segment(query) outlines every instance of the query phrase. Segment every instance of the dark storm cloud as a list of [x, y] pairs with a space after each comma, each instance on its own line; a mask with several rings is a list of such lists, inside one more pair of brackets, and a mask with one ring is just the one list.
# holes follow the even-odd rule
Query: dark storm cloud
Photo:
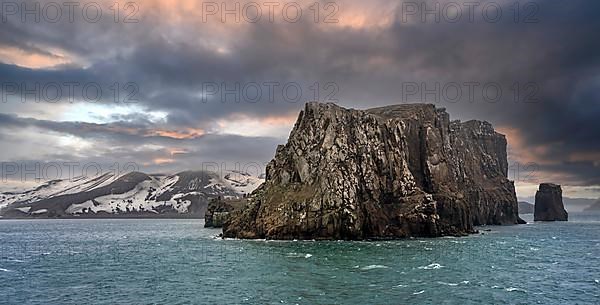
[[[95, 145], [82, 152], [76, 153], [68, 147], [61, 150], [52, 150], [47, 152], [44, 159], [24, 159], [22, 154], [2, 161], [1, 164], [16, 164], [18, 168], [35, 169], [37, 164], [40, 170], [52, 163], [58, 163], [68, 171], [66, 163], [75, 163], [79, 170], [87, 165], [95, 165], [104, 170], [110, 170], [116, 166], [135, 165], [136, 169], [147, 172], [168, 173], [192, 169], [210, 168], [235, 169], [258, 165], [263, 168], [273, 155], [272, 147], [280, 143], [279, 139], [267, 137], [254, 137], [231, 135], [200, 135], [183, 138], [175, 138], [176, 135], [155, 135], [154, 126], [119, 122], [107, 124], [96, 124], [77, 122], [58, 122], [16, 117], [12, 115], [0, 114], [0, 137], [5, 143], [34, 140], [21, 137], [19, 133], [25, 129], [43, 130], [48, 134], [55, 133], [74, 136], [93, 141]], [[44, 147], [38, 149], [43, 152]]]
[[30, 127], [42, 130], [71, 135], [87, 139], [96, 139], [100, 138], [109, 140], [117, 143], [142, 144], [148, 141], [155, 141], [165, 145], [174, 144], [184, 139], [192, 139], [202, 137], [202, 134], [195, 135], [175, 132], [171, 135], [164, 133], [161, 134], [160, 131], [167, 131], [158, 129], [149, 121], [132, 123], [124, 121], [114, 122], [103, 124], [80, 122], [60, 122], [48, 120], [39, 120], [31, 118], [22, 118], [11, 115], [0, 114], [0, 128], [7, 130], [16, 130]]
[[[320, 100], [330, 92], [322, 87], [333, 82], [340, 88], [333, 97], [345, 106], [363, 108], [406, 102], [432, 102], [447, 108], [453, 118], [487, 120], [504, 129], [510, 128], [521, 141], [510, 143], [523, 155], [534, 156], [542, 170], [578, 178], [557, 182], [591, 185], [600, 183], [596, 156], [600, 156], [600, 51], [600, 41], [596, 37], [600, 30], [599, 3], [586, 0], [569, 1], [536, 1], [539, 7], [534, 23], [527, 23], [512, 20], [511, 1], [502, 1], [504, 16], [498, 23], [487, 22], [479, 12], [474, 23], [465, 18], [456, 23], [412, 20], [404, 23], [401, 3], [384, 13], [392, 20], [384, 26], [361, 25], [356, 27], [316, 24], [307, 16], [301, 22], [290, 24], [274, 24], [264, 21], [255, 24], [227, 25], [182, 23], [173, 27], [158, 13], [145, 15], [138, 24], [63, 24], [40, 31], [40, 25], [7, 25], [0, 29], [0, 44], [17, 46], [32, 52], [43, 52], [45, 46], [65, 49], [85, 63], [57, 69], [28, 69], [0, 64], [1, 81], [90, 81], [104, 84], [134, 82], [139, 85], [139, 106], [148, 111], [163, 111], [167, 113], [166, 128], [209, 128], [219, 120], [230, 120], [233, 114], [243, 114], [253, 117], [282, 116], [297, 113], [304, 100], [312, 99], [311, 85], [320, 84]], [[32, 124], [38, 127], [88, 138], [108, 139], [125, 147], [144, 143], [153, 124], [136, 114], [113, 118], [120, 122], [101, 125], [31, 121], [20, 123], [13, 117], [0, 117], [5, 124]], [[234, 102], [229, 95], [224, 103], [218, 94], [202, 100], [203, 84], [223, 84], [229, 85], [274, 82], [296, 82], [304, 91], [302, 102], [286, 102], [280, 96], [272, 103], [266, 100], [266, 88], [259, 102]], [[503, 90], [502, 97], [494, 103], [486, 101], [482, 93], [476, 93], [473, 102], [469, 101], [464, 90], [462, 99], [452, 102], [441, 96], [404, 95], [407, 83], [424, 84], [427, 88], [465, 82], [494, 83]], [[203, 149], [194, 149], [196, 140], [156, 139], [165, 145], [184, 142], [190, 152], [180, 159], [199, 156], [200, 152], [240, 159], [255, 152], [251, 160], [263, 155], [270, 157], [276, 141], [271, 139], [260, 143], [270, 143], [269, 149], [239, 149], [233, 143], [204, 136], [202, 140]], [[341, 11], [354, 9], [359, 2], [340, 2]], [[514, 101], [515, 83], [520, 87], [519, 102]], [[536, 101], [522, 102], [528, 93], [532, 93]], [[139, 158], [155, 158], [152, 154], [140, 154]], [[436, 1], [425, 1], [429, 7], [434, 7]], [[373, 2], [374, 7], [385, 2]]]

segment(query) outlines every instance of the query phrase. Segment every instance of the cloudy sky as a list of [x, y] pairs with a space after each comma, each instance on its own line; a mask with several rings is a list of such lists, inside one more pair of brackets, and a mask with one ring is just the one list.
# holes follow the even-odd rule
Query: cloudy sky
[[[508, 138], [512, 180], [516, 181], [519, 198], [532, 196], [538, 183], [548, 181], [562, 184], [567, 197], [600, 198], [600, 17], [600, 2], [589, 0], [549, 1], [383, 1], [286, 1], [282, 2], [158, 1], [82, 1], [75, 7], [59, 1], [2, 1], [0, 27], [0, 78], [2, 97], [0, 105], [0, 155], [3, 187], [19, 181], [31, 182], [34, 175], [52, 179], [58, 163], [64, 178], [69, 168], [79, 174], [86, 165], [96, 164], [104, 171], [133, 165], [146, 172], [172, 172], [220, 165], [228, 168], [262, 166], [272, 158], [277, 144], [283, 144], [303, 104], [308, 100], [331, 101], [346, 107], [365, 108], [399, 103], [428, 102], [446, 108], [453, 119], [480, 119], [489, 121]], [[13, 173], [15, 165], [31, 175], [19, 178]]]

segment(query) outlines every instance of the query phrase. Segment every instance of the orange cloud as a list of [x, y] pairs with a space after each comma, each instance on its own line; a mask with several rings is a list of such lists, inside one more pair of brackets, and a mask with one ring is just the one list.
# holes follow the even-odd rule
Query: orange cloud
[[170, 148], [169, 147], [168, 152], [171, 156], [182, 154], [186, 154], [190, 152], [186, 149], [178, 148]]
[[175, 162], [175, 160], [174, 159], [166, 158], [155, 158], [154, 160], [153, 158], [153, 163], [157, 165], [170, 164]]
[[185, 128], [187, 129], [172, 131], [174, 130], [150, 130], [143, 136], [158, 136], [171, 138], [176, 139], [194, 139], [202, 136], [206, 133], [203, 129], [189, 128]]
[[594, 163], [594, 166], [600, 166], [600, 152], [577, 152], [570, 155], [568, 160], [571, 162], [583, 162], [590, 161]]
[[549, 150], [549, 145], [530, 145], [528, 144], [519, 130], [515, 128], [505, 126], [501, 126], [496, 128], [498, 132], [506, 136], [508, 144], [508, 152], [509, 158], [522, 164], [533, 163], [549, 165], [550, 164], [556, 164], [559, 162], [548, 160], [544, 158]]
[[[169, 0], [148, 0], [138, 5], [140, 15], [153, 15], [160, 17], [160, 21], [170, 25], [180, 25], [186, 23], [201, 23], [204, 28], [209, 27], [222, 30], [235, 28], [256, 26], [245, 19], [254, 19], [256, 15], [255, 8], [251, 8], [247, 11], [243, 10], [245, 6], [260, 6], [262, 21], [269, 21], [271, 14], [275, 23], [283, 23], [287, 21], [283, 18], [284, 7], [290, 1], [271, 1], [269, 5], [251, 0], [237, 1]], [[394, 2], [380, 1], [374, 5], [370, 1], [320, 2], [312, 0], [302, 0], [293, 2], [302, 8], [302, 17], [312, 21], [319, 20], [315, 24], [324, 28], [344, 27], [355, 29], [390, 26], [393, 22], [398, 3]], [[222, 22], [222, 12], [224, 8], [230, 11], [237, 11], [241, 22], [235, 22], [235, 17], [232, 13], [226, 16], [228, 22]], [[203, 11], [209, 4], [213, 10], [216, 4], [216, 13], [208, 14]], [[239, 9], [235, 10], [237, 4]], [[318, 7], [314, 5], [318, 2]]]
[[297, 114], [285, 114], [287, 115], [273, 116], [269, 116], [259, 119], [259, 122], [269, 125], [293, 125], [295, 122], [298, 116]]
[[255, 117], [243, 114], [234, 114], [229, 116], [228, 118], [217, 121], [218, 130], [214, 131], [218, 133], [233, 134], [247, 136], [283, 136], [288, 134], [292, 127], [297, 117], [297, 114], [292, 114], [276, 115], [261, 117]]
[[22, 50], [18, 48], [9, 46], [0, 47], [0, 61], [5, 63], [33, 69], [48, 68], [63, 64], [72, 63], [72, 60], [63, 54], [57, 53], [46, 54]]
[[149, 137], [157, 136], [175, 139], [194, 139], [205, 135], [205, 131], [203, 129], [195, 128], [186, 128], [179, 130], [150, 129], [148, 129], [122, 126], [106, 124], [83, 123], [81, 128], [94, 132], [111, 132], [136, 136]]

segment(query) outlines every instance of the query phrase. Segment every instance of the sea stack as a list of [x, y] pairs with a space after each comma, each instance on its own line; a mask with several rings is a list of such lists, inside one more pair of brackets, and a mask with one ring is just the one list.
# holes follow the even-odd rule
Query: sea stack
[[219, 197], [217, 198], [211, 199], [208, 205], [205, 215], [205, 227], [209, 227], [218, 228], [222, 227], [224, 220], [233, 209], [232, 205], [225, 202]]
[[274, 159], [267, 165], [266, 182], [249, 196], [249, 203], [245, 208], [233, 212], [223, 225], [223, 237], [281, 239], [365, 239], [400, 238], [417, 236], [432, 237], [473, 233], [475, 225], [520, 223], [514, 186], [507, 178], [508, 167], [505, 136], [495, 132], [491, 124], [483, 121], [451, 121], [447, 112], [430, 104], [404, 104], [364, 110], [345, 109], [335, 104], [311, 102], [301, 111], [286, 145], [278, 146]]
[[560, 185], [549, 183], [541, 183], [535, 197], [535, 202], [534, 221], [568, 221], [568, 214], [564, 207], [562, 199], [562, 191]]

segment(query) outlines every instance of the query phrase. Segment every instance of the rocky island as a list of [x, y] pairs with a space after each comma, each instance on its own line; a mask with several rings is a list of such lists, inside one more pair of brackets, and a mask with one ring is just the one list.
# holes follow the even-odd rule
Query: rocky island
[[223, 223], [223, 237], [282, 239], [373, 239], [402, 238], [415, 236], [432, 237], [475, 233], [474, 225], [487, 225], [516, 224], [523, 222], [518, 216], [517, 200], [513, 183], [507, 179], [508, 167], [505, 136], [494, 131], [492, 125], [483, 121], [451, 121], [447, 112], [430, 104], [404, 104], [364, 110], [345, 109], [335, 104], [311, 102], [301, 111], [287, 143], [278, 147], [274, 159], [268, 164], [265, 183], [250, 195], [246, 206], [231, 213]]
[[534, 221], [568, 221], [568, 214], [564, 207], [562, 197], [562, 190], [560, 185], [549, 183], [541, 183], [539, 189], [536, 193], [535, 198], [535, 202]]

